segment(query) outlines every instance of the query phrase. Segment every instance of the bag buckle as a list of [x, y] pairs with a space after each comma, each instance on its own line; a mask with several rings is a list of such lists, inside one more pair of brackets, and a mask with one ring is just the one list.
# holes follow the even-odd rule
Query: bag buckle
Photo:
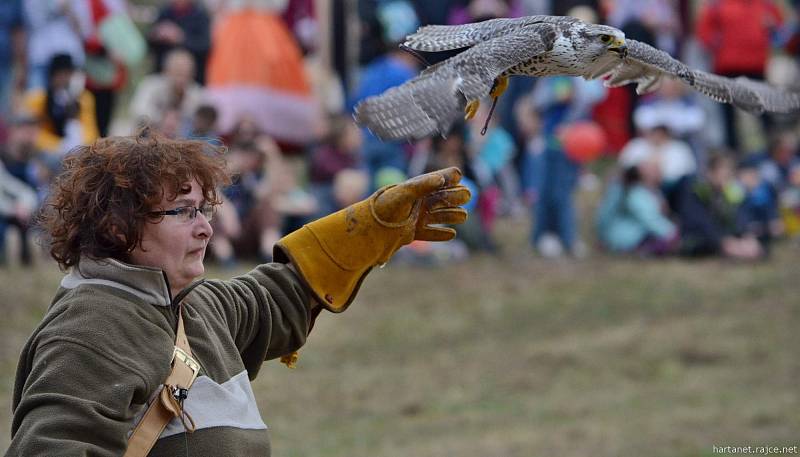
[[186, 388], [190, 387], [198, 375], [200, 371], [200, 364], [182, 349], [176, 346], [175, 345], [173, 355], [173, 365], [176, 360], [179, 361], [189, 368], [192, 372], [191, 378], [187, 384]]

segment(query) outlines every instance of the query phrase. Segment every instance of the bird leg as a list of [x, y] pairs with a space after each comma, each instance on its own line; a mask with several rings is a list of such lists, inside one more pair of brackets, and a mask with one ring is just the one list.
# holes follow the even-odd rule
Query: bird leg
[[508, 76], [500, 76], [495, 79], [492, 89], [490, 91], [490, 96], [494, 99], [499, 98], [507, 89], [509, 84], [509, 80]]
[[472, 100], [466, 105], [465, 110], [465, 120], [470, 120], [475, 116], [480, 105], [480, 100]]
[[481, 135], [485, 135], [490, 121], [496, 106], [498, 98], [507, 90], [509, 83], [508, 76], [500, 76], [495, 79], [494, 83], [490, 91], [490, 95], [492, 99], [492, 105], [483, 127], [481, 131]]

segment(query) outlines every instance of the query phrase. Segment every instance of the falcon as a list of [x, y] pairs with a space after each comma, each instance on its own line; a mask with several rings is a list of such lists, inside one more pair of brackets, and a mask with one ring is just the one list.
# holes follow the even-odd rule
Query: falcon
[[655, 90], [664, 77], [680, 79], [701, 93], [719, 102], [732, 104], [751, 113], [800, 113], [800, 94], [781, 90], [770, 85], [743, 77], [729, 78], [693, 69], [660, 50], [641, 42], [626, 38], [621, 30], [605, 25], [586, 23], [576, 18], [561, 16], [531, 16], [513, 19], [497, 19], [456, 26], [432, 25], [421, 27], [400, 46], [412, 52], [434, 52], [467, 49], [452, 57], [425, 69], [416, 77], [379, 95], [365, 99], [355, 107], [355, 120], [383, 140], [413, 140], [437, 134], [444, 136], [463, 111], [467, 120], [474, 117], [481, 100], [489, 96], [495, 104], [507, 87], [509, 77], [518, 75], [537, 76], [579, 76], [588, 79], [603, 78], [606, 86], [615, 87], [635, 83], [637, 94], [643, 94]]

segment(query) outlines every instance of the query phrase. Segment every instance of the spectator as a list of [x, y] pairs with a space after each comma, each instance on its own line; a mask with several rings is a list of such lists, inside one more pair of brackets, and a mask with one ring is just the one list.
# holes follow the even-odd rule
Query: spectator
[[[713, 60], [713, 71], [717, 74], [730, 77], [745, 76], [759, 80], [764, 79], [766, 65], [771, 49], [771, 35], [783, 22], [781, 11], [773, 0], [720, 0], [712, 2], [707, 2], [700, 11], [697, 23], [696, 33], [699, 40], [709, 52]], [[722, 104], [726, 133], [726, 146], [736, 151], [740, 151], [742, 146], [737, 135], [741, 129], [734, 106], [729, 104]], [[762, 126], [766, 128], [767, 116], [761, 116]]]
[[[322, 28], [315, 16], [314, 0], [290, 0], [283, 16], [292, 29], [303, 54], [303, 65], [314, 99], [318, 101], [324, 118], [328, 118], [338, 113], [342, 113], [346, 108], [345, 87], [341, 78], [334, 69], [332, 59], [335, 46], [331, 40], [329, 25]], [[323, 124], [320, 129], [323, 136], [327, 128]], [[329, 10], [336, 6], [328, 6]]]
[[[252, 143], [236, 143], [232, 145], [228, 154], [229, 167], [234, 176], [232, 184], [223, 190], [226, 206], [222, 211], [219, 221], [215, 223], [215, 237], [211, 249], [218, 261], [224, 266], [234, 266], [238, 256], [252, 255], [261, 260], [271, 259], [272, 246], [280, 237], [282, 222], [270, 198], [269, 180], [271, 172], [270, 168], [279, 157], [279, 152], [263, 149], [266, 142], [262, 141], [262, 146]], [[270, 149], [278, 148], [271, 142]]]
[[[573, 200], [573, 195], [580, 170], [580, 165], [568, 158], [556, 138], [558, 128], [566, 123], [588, 118], [594, 105], [603, 99], [606, 93], [601, 83], [597, 81], [585, 81], [579, 78], [555, 77], [539, 80], [532, 94], [532, 100], [541, 117], [543, 135], [546, 139], [546, 147], [539, 164], [541, 168], [537, 173], [543, 177], [535, 210], [531, 242], [542, 254], [566, 251], [575, 256], [584, 256], [582, 245], [578, 242], [577, 224]], [[542, 241], [552, 239], [545, 235], [555, 235], [560, 246], [552, 250], [545, 247], [550, 244]]]
[[38, 119], [24, 111], [20, 111], [10, 120], [8, 140], [0, 145], [0, 160], [4, 163], [6, 171], [17, 179], [34, 188], [45, 188], [48, 184], [48, 179], [40, 180], [39, 162], [41, 158], [41, 151], [37, 148], [36, 143], [39, 134]]
[[248, 114], [243, 114], [237, 121], [232, 130], [226, 139], [226, 142], [231, 145], [244, 145], [255, 144], [259, 137], [265, 134], [259, 129], [259, 126], [254, 117]]
[[352, 121], [348, 116], [341, 115], [333, 118], [329, 122], [329, 130], [328, 137], [325, 142], [313, 151], [310, 161], [310, 180], [312, 192], [315, 196], [319, 204], [320, 216], [329, 214], [343, 206], [335, 201], [333, 192], [335, 179], [342, 170], [356, 168], [360, 165], [361, 149], [363, 142], [362, 132]]
[[298, 43], [303, 49], [307, 50], [315, 46], [319, 29], [319, 24], [316, 17], [317, 13], [316, 11], [315, 0], [284, 0], [285, 6], [281, 15], [284, 22], [295, 37]]
[[680, 18], [678, 13], [677, 2], [673, 0], [614, 0], [611, 4], [613, 5], [607, 15], [607, 24], [622, 29], [629, 36], [626, 29], [634, 23], [639, 23], [653, 35], [652, 41], [654, 45], [674, 56], [680, 51], [678, 44], [681, 29]]
[[513, 161], [516, 154], [516, 145], [511, 134], [501, 126], [499, 117], [496, 113], [488, 122], [485, 134], [481, 133], [485, 122], [479, 122], [488, 119], [491, 102], [484, 101], [479, 108], [475, 116], [476, 121], [467, 124], [466, 137], [466, 146], [468, 153], [472, 158], [471, 165], [481, 189], [478, 205], [481, 209], [480, 214], [485, 229], [488, 233], [492, 233], [496, 218], [502, 213], [513, 213], [513, 210], [521, 206], [518, 201], [519, 195], [519, 184], [516, 171], [513, 167]]
[[755, 236], [743, 231], [739, 225], [738, 210], [744, 199], [744, 191], [735, 180], [733, 160], [730, 156], [718, 155], [711, 158], [704, 177], [687, 182], [681, 188], [678, 211], [681, 239], [681, 253], [691, 256], [722, 255], [732, 258], [750, 260], [760, 258], [764, 252]]
[[[128, 80], [129, 65], [135, 65], [144, 57], [144, 45], [140, 34], [131, 22], [125, 21], [128, 26], [123, 29], [120, 22], [114, 23], [116, 33], [124, 37], [129, 44], [124, 51], [110, 46], [100, 32], [100, 28], [104, 21], [127, 14], [128, 6], [126, 0], [86, 0], [89, 6], [90, 14], [90, 22], [89, 35], [85, 40], [86, 62], [84, 69], [86, 76], [86, 86], [94, 96], [96, 117], [100, 136], [107, 137], [117, 98], [117, 93], [124, 88]], [[125, 51], [127, 55], [119, 54]]]
[[660, 126], [665, 126], [678, 139], [688, 141], [705, 126], [705, 112], [696, 102], [694, 97], [684, 83], [670, 78], [665, 78], [662, 82], [660, 88], [649, 97], [645, 98], [639, 106], [634, 110], [634, 121], [638, 130], [645, 131]]
[[332, 191], [334, 206], [335, 210], [339, 210], [348, 206], [354, 202], [364, 198], [369, 189], [369, 178], [366, 173], [362, 170], [350, 168], [340, 170], [335, 176], [332, 185], [333, 189]]
[[149, 123], [153, 125], [158, 125], [164, 120], [167, 113], [172, 110], [176, 110], [179, 115], [179, 131], [183, 132], [190, 123], [203, 99], [203, 90], [193, 79], [195, 68], [194, 60], [188, 50], [176, 49], [170, 52], [166, 59], [163, 73], [148, 75], [140, 83], [131, 101], [130, 111], [137, 124]]
[[[397, 47], [406, 35], [415, 31], [419, 23], [412, 6], [405, 1], [393, 1], [379, 4], [375, 15], [382, 47], [384, 52], [373, 59], [362, 69], [357, 87], [354, 90], [349, 104], [350, 112], [358, 102], [370, 96], [377, 95], [392, 87], [399, 85], [413, 78], [418, 72], [419, 63], [413, 55]], [[385, 167], [392, 167], [405, 172], [408, 166], [407, 160], [410, 152], [407, 143], [395, 142], [384, 142], [364, 128], [364, 138], [363, 155], [366, 167], [375, 187], [374, 178], [378, 170]]]
[[89, 11], [85, 0], [25, 0], [23, 3], [28, 35], [28, 50], [27, 55], [28, 73], [28, 89], [45, 89], [48, 84], [49, 75], [48, 68], [54, 56], [66, 54], [70, 56], [75, 66], [82, 67], [85, 61], [84, 40], [89, 34]]
[[199, 139], [209, 141], [217, 141], [219, 136], [218, 132], [216, 128], [217, 122], [217, 110], [211, 105], [204, 104], [199, 106], [195, 112], [192, 122], [190, 131], [187, 136], [188, 138]]
[[278, 141], [285, 147], [298, 149], [319, 139], [322, 119], [319, 100], [315, 98], [304, 65], [301, 49], [279, 14], [286, 2], [261, 1], [229, 2], [215, 25], [212, 51], [208, 65], [206, 96], [219, 112], [219, 130], [228, 134], [243, 115], [252, 116], [261, 131]]
[[23, 10], [23, 4], [21, 0], [8, 0], [0, 3], [0, 119], [7, 120], [11, 113], [13, 94], [24, 89], [25, 60], [26, 54], [24, 50], [25, 36]]
[[542, 162], [546, 145], [546, 140], [543, 134], [541, 119], [529, 98], [525, 97], [517, 102], [514, 110], [517, 129], [521, 137], [523, 145], [523, 151], [521, 161], [521, 186], [524, 200], [528, 205], [533, 207], [539, 199], [543, 178], [542, 174], [543, 170]]
[[769, 147], [768, 157], [760, 163], [760, 170], [763, 178], [780, 193], [789, 183], [789, 178], [793, 170], [800, 165], [800, 157], [798, 157], [798, 139], [796, 134], [789, 130], [776, 133], [772, 138]]
[[161, 73], [168, 66], [167, 61], [171, 52], [176, 49], [185, 49], [190, 52], [196, 71], [192, 76], [198, 84], [203, 85], [205, 81], [206, 64], [211, 46], [210, 27], [210, 18], [203, 5], [194, 0], [172, 0], [161, 9], [155, 22], [149, 31], [148, 38], [155, 57], [155, 73]]
[[5, 247], [6, 231], [9, 226], [15, 226], [19, 229], [21, 236], [21, 260], [24, 265], [30, 264], [31, 258], [27, 234], [34, 213], [37, 207], [37, 198], [35, 190], [6, 171], [2, 162], [0, 162], [0, 266], [5, 263], [6, 245]]
[[621, 183], [613, 183], [607, 191], [597, 212], [597, 227], [598, 236], [603, 246], [612, 252], [627, 253], [636, 252], [646, 256], [667, 254], [675, 250], [678, 244], [678, 233], [676, 225], [666, 216], [666, 205], [661, 194], [659, 185], [661, 179], [658, 160], [651, 159], [624, 169]]
[[75, 83], [74, 74], [76, 69], [71, 56], [66, 54], [56, 54], [51, 60], [48, 67], [48, 81], [45, 88], [31, 90], [26, 95], [26, 108], [40, 120], [40, 126], [37, 147], [55, 157], [59, 157], [78, 145], [92, 143], [99, 135], [95, 116], [94, 99], [91, 93]]
[[230, 149], [229, 165], [235, 177], [232, 185], [224, 189], [222, 193], [236, 213], [223, 216], [220, 221], [237, 220], [220, 226], [219, 244], [229, 244], [213, 251], [224, 264], [232, 264], [235, 257], [225, 256], [226, 253], [254, 255], [262, 260], [271, 258], [272, 248], [281, 234], [303, 225], [317, 210], [316, 200], [299, 185], [295, 171], [283, 156], [279, 147], [273, 139], [260, 131], [252, 118], [244, 116], [236, 126], [233, 136], [229, 139]]
[[795, 239], [800, 233], [800, 166], [793, 168], [789, 176], [788, 185], [778, 194], [779, 200], [779, 207], [782, 219], [782, 223], [785, 234]]
[[464, 172], [461, 183], [471, 191], [472, 199], [464, 208], [470, 215], [462, 226], [462, 230], [458, 232], [457, 238], [463, 242], [469, 251], [477, 251], [496, 252], [498, 248], [489, 229], [480, 213], [485, 207], [478, 204], [481, 198], [481, 189], [478, 184], [475, 171], [474, 162], [466, 144], [466, 133], [463, 123], [458, 123], [446, 137], [437, 137], [433, 139], [432, 146], [433, 155], [429, 160], [425, 170], [431, 170], [441, 166], [455, 166]]
[[675, 192], [680, 181], [695, 174], [697, 170], [696, 160], [688, 144], [675, 138], [669, 128], [664, 125], [657, 125], [652, 128], [645, 130], [643, 136], [632, 139], [622, 150], [619, 157], [619, 163], [624, 167], [631, 167], [648, 160], [654, 159], [658, 161], [662, 180], [662, 188], [671, 208], [675, 209]]
[[[267, 137], [258, 143], [262, 144], [266, 139], [267, 143], [262, 145], [260, 149], [279, 151], [275, 154], [270, 154], [269, 168], [270, 172], [266, 187], [261, 191], [263, 195], [268, 195], [272, 204], [281, 217], [281, 225], [282, 233], [288, 233], [298, 229], [311, 220], [319, 210], [317, 201], [304, 185], [306, 172], [306, 165], [302, 158], [295, 156], [283, 156], [272, 138]], [[334, 196], [336, 196], [336, 182], [334, 182]]]
[[778, 197], [774, 188], [764, 179], [760, 173], [757, 161], [751, 158], [742, 161], [738, 166], [737, 177], [744, 190], [745, 194], [743, 201], [739, 209], [739, 225], [745, 233], [753, 234], [759, 241], [765, 253], [768, 253], [772, 239], [782, 233], [782, 226], [778, 209]]
[[36, 120], [32, 117], [24, 115], [17, 115], [10, 124], [8, 141], [0, 147], [0, 266], [5, 262], [5, 247], [6, 231], [9, 226], [16, 226], [19, 230], [21, 241], [21, 259], [23, 264], [29, 264], [31, 260], [28, 235], [33, 215], [38, 207], [36, 165], [37, 156], [35, 144], [36, 138], [38, 132]]
[[186, 124], [187, 122], [185, 118], [179, 110], [172, 108], [166, 111], [158, 124], [154, 129], [156, 131], [167, 138], [172, 139], [178, 139], [184, 136], [186, 129]]

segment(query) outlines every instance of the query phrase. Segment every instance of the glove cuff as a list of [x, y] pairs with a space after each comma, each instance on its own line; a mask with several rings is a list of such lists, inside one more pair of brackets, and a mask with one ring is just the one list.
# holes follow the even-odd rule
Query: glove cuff
[[380, 220], [375, 211], [374, 204], [378, 196], [385, 191], [388, 187], [379, 190], [369, 198], [304, 226], [279, 240], [274, 249], [274, 257], [277, 261], [290, 262], [294, 265], [302, 280], [325, 309], [336, 313], [344, 311], [352, 301], [360, 287], [362, 281], [374, 266], [385, 263], [399, 247], [413, 240], [416, 217], [419, 210], [419, 204], [415, 205], [410, 214], [404, 221], [394, 223]]

